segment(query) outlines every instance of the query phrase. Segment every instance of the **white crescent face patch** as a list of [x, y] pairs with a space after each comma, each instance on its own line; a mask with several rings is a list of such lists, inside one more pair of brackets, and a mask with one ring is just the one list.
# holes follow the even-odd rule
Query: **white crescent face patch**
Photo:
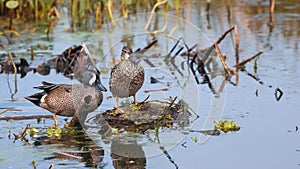
[[44, 95], [43, 95], [40, 101], [40, 102], [44, 103], [45, 101], [45, 97], [48, 95], [46, 94]]
[[89, 85], [91, 85], [91, 86], [95, 83], [96, 79], [96, 75], [93, 73], [92, 72], [92, 77], [89, 81]]

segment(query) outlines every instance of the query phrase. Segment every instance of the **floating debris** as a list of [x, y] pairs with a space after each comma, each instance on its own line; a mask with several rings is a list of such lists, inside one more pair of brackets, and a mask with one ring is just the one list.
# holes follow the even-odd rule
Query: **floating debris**
[[214, 121], [215, 125], [216, 128], [224, 132], [225, 133], [230, 132], [228, 131], [235, 132], [233, 131], [238, 131], [240, 130], [240, 126], [237, 126], [233, 121], [221, 120], [219, 121]]
[[279, 88], [277, 87], [275, 90], [275, 94], [274, 92], [276, 100], [278, 101], [282, 98], [283, 94], [283, 91]]
[[146, 93], [153, 92], [164, 91], [168, 91], [170, 89], [166, 88], [162, 88], [160, 89], [146, 90], [143, 91]]
[[180, 100], [177, 104], [174, 104], [175, 98], [171, 103], [165, 102], [149, 101], [140, 103], [137, 105], [133, 105], [118, 107], [118, 109], [107, 110], [107, 111], [101, 114], [97, 115], [95, 120], [96, 124], [104, 120], [111, 126], [109, 127], [115, 128], [121, 130], [136, 132], [143, 132], [149, 129], [155, 129], [161, 127], [172, 127], [173, 123], [178, 122], [182, 124], [189, 120], [188, 116], [192, 115], [188, 111], [184, 111], [187, 106], [184, 102]]

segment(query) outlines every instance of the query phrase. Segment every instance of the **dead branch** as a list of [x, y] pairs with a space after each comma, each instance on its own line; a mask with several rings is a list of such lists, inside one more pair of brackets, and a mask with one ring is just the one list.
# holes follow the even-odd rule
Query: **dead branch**
[[14, 100], [14, 98], [13, 98], [15, 94], [16, 94], [18, 90], [17, 85], [17, 68], [15, 64], [12, 56], [10, 52], [8, 52], [8, 56], [11, 62], [14, 69], [14, 78], [15, 90], [13, 94], [12, 92], [11, 99]]
[[156, 44], [158, 40], [157, 38], [153, 38], [143, 49], [138, 48], [134, 53], [138, 53], [137, 52], [142, 54], [152, 47], [152, 46]]
[[230, 75], [231, 77], [232, 73], [231, 74], [232, 70], [230, 70], [225, 61], [225, 59], [222, 54], [218, 45], [219, 44], [215, 44], [215, 48], [217, 53], [219, 57], [226, 72], [229, 77]]
[[6, 109], [1, 112], [0, 111], [0, 115], [3, 114], [8, 111], [22, 111], [20, 109], [16, 109], [13, 107], [9, 107], [11, 108], [0, 108], [1, 109]]
[[219, 44], [226, 36], [226, 35], [234, 29], [235, 29], [235, 26], [230, 27], [223, 35], [222, 33], [222, 35], [215, 43], [215, 44]]
[[5, 33], [4, 29], [0, 26], [0, 30], [4, 36], [7, 40], [9, 44], [14, 44], [15, 42], [9, 38], [9, 36]]
[[31, 61], [35, 60], [34, 59], [34, 54], [35, 56], [33, 48], [31, 46], [30, 51]]
[[4, 120], [8, 121], [11, 120], [24, 120], [33, 119], [48, 118], [53, 118], [52, 115], [32, 115], [30, 116], [0, 116], [0, 120]]
[[251, 61], [256, 58], [262, 54], [264, 53], [261, 51], [259, 52], [253, 56], [233, 66], [239, 68], [243, 66], [247, 63]]
[[236, 59], [236, 64], [240, 63], [239, 62], [239, 38], [238, 33], [237, 26], [234, 26], [234, 31], [235, 37], [234, 35], [235, 39], [235, 45]]
[[166, 88], [162, 88], [160, 89], [146, 90], [143, 91], [146, 93], [153, 92], [164, 91], [168, 91], [170, 89]]

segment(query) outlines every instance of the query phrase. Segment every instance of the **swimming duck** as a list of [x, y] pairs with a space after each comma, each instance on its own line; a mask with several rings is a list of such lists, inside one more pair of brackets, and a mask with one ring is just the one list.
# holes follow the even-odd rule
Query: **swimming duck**
[[116, 99], [116, 106], [118, 109], [118, 98], [123, 98], [133, 96], [134, 98], [134, 104], [137, 104], [136, 98], [136, 94], [137, 92], [142, 86], [144, 82], [144, 70], [141, 64], [135, 59], [131, 56], [133, 52], [132, 53], [132, 48], [128, 46], [126, 46], [122, 48], [121, 58], [121, 62], [117, 64], [112, 68], [111, 73], [109, 84], [110, 90], [112, 94]]
[[56, 128], [58, 124], [56, 119], [56, 115], [65, 116], [73, 116], [75, 112], [79, 109], [82, 104], [88, 105], [86, 109], [79, 113], [88, 113], [93, 111], [99, 107], [102, 102], [103, 98], [102, 91], [106, 92], [107, 90], [102, 84], [100, 80], [100, 72], [92, 71], [86, 71], [81, 82], [84, 84], [75, 84], [71, 85], [67, 84], [54, 84], [43, 81], [42, 86], [34, 87], [35, 88], [40, 89], [45, 91], [38, 93], [34, 94], [24, 98], [30, 101], [36, 105], [49, 111], [53, 113], [53, 117]]

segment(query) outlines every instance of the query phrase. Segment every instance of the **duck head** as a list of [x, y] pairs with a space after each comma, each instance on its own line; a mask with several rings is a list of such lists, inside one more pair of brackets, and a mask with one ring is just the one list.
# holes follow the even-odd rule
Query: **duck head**
[[84, 74], [81, 80], [83, 84], [91, 86], [95, 86], [98, 87], [99, 90], [106, 92], [107, 90], [103, 85], [101, 82], [100, 77], [100, 71], [98, 70], [87, 70]]
[[122, 61], [127, 60], [128, 60], [130, 56], [133, 52], [131, 47], [127, 46], [125, 46], [122, 48], [121, 59]]

